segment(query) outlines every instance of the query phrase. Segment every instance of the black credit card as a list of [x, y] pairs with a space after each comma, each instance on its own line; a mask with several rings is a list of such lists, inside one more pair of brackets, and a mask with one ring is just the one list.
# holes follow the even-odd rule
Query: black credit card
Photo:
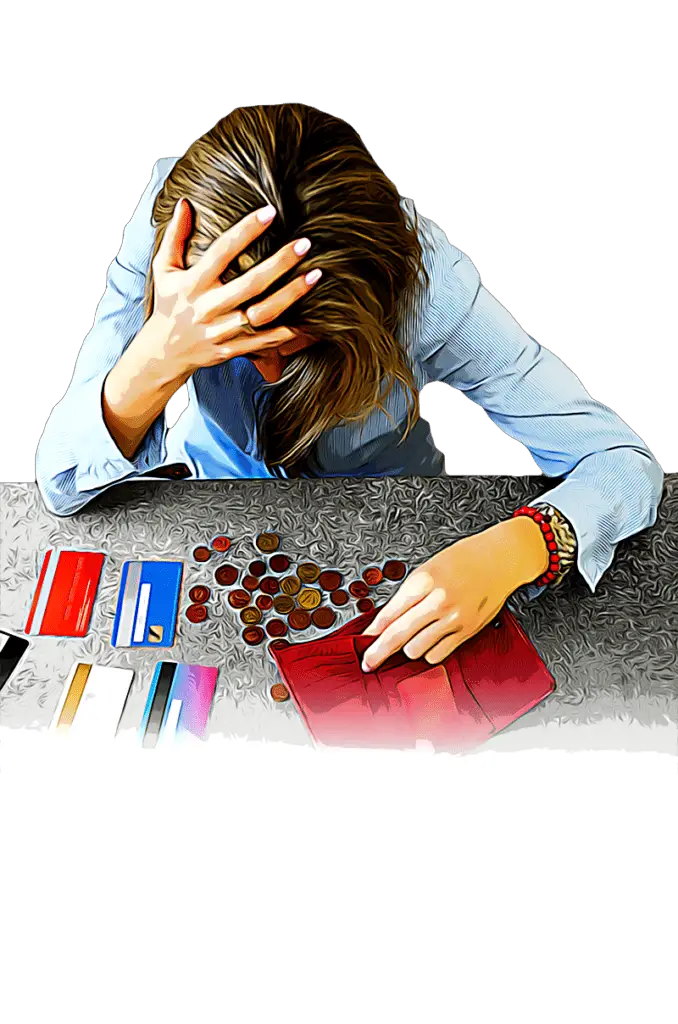
[[29, 643], [25, 638], [4, 632], [0, 629], [0, 690], [2, 689], [13, 673], [29, 645]]

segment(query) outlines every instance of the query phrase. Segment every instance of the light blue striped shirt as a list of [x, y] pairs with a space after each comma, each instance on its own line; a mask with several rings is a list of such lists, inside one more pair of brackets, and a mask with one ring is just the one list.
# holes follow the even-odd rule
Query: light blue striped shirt
[[[609, 408], [591, 398], [578, 379], [558, 357], [532, 338], [482, 284], [474, 263], [451, 243], [432, 220], [419, 215], [420, 232], [429, 242], [423, 251], [431, 283], [400, 313], [399, 340], [409, 355], [418, 387], [443, 380], [477, 402], [503, 431], [524, 444], [545, 476], [565, 476], [563, 481], [532, 502], [546, 501], [563, 512], [577, 533], [577, 566], [592, 590], [612, 560], [617, 542], [655, 523], [664, 472], [643, 441]], [[108, 270], [106, 288], [96, 312], [95, 321], [82, 346], [68, 390], [49, 417], [36, 454], [36, 479], [47, 507], [58, 516], [72, 514], [109, 487], [174, 462], [185, 463], [194, 479], [272, 477], [259, 455], [255, 423], [255, 403], [261, 399], [263, 379], [251, 361], [242, 357], [196, 372], [188, 383], [189, 405], [170, 430], [163, 415], [155, 421], [134, 459], [126, 459], [115, 444], [102, 417], [103, 380], [143, 325], [143, 293], [154, 241], [152, 202], [177, 158], [164, 158], [155, 163], [152, 177], [124, 233], [121, 248]], [[406, 418], [406, 401], [400, 388], [393, 388], [386, 404], [391, 420], [378, 409], [362, 424], [344, 424], [327, 431], [317, 443], [309, 476], [444, 475], [444, 458], [433, 443], [428, 423], [421, 417], [405, 441], [398, 445]], [[414, 204], [403, 197], [403, 208], [412, 215]], [[527, 591], [532, 598], [544, 590], [533, 585]]]

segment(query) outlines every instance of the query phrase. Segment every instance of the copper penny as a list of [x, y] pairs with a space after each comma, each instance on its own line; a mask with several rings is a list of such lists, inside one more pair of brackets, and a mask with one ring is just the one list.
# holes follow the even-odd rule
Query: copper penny
[[289, 596], [293, 596], [297, 594], [301, 587], [301, 582], [298, 577], [294, 575], [286, 576], [280, 581], [280, 585], [283, 592]]
[[259, 559], [251, 562], [248, 568], [249, 574], [250, 574], [256, 577], [261, 577], [265, 575], [267, 569], [265, 561]]
[[255, 543], [258, 549], [265, 553], [271, 553], [277, 550], [280, 540], [278, 535], [271, 533], [263, 533], [257, 536]]
[[230, 539], [227, 536], [221, 535], [214, 538], [212, 542], [212, 548], [220, 554], [229, 550], [231, 543]]
[[273, 655], [275, 651], [280, 651], [291, 645], [290, 644], [289, 641], [282, 639], [275, 639], [268, 643], [268, 651]]
[[237, 581], [239, 573], [236, 567], [226, 563], [218, 568], [215, 573], [215, 579], [218, 584], [222, 586], [231, 586]]
[[314, 562], [306, 562], [300, 564], [297, 568], [297, 575], [302, 583], [308, 584], [316, 582], [320, 575], [321, 570]]
[[289, 558], [283, 554], [274, 554], [269, 561], [270, 570], [276, 573], [283, 573], [289, 568], [290, 562]]
[[308, 628], [311, 623], [311, 617], [309, 613], [302, 609], [295, 609], [288, 615], [288, 622], [291, 629], [298, 630], [303, 630]]
[[202, 585], [198, 585], [191, 588], [189, 592], [189, 598], [192, 603], [199, 604], [205, 603], [210, 597], [211, 592], [207, 586]]
[[322, 596], [319, 590], [308, 587], [304, 587], [297, 596], [297, 601], [300, 607], [306, 610], [310, 611], [319, 607], [322, 600]]
[[273, 606], [276, 612], [280, 615], [286, 615], [294, 609], [295, 603], [293, 598], [285, 594], [280, 594], [273, 601]]
[[260, 622], [262, 618], [262, 613], [259, 608], [250, 605], [250, 606], [243, 608], [240, 614], [241, 621], [246, 625], [254, 625]]
[[231, 606], [236, 609], [241, 609], [250, 604], [251, 596], [246, 590], [236, 589], [229, 593], [228, 597], [228, 601]]
[[248, 574], [243, 577], [242, 582], [243, 587], [247, 590], [251, 592], [257, 589], [260, 585], [260, 581], [257, 577], [253, 575]]
[[205, 621], [207, 617], [207, 610], [204, 604], [194, 603], [189, 606], [186, 610], [186, 618], [192, 623], [199, 623]]
[[253, 646], [261, 644], [265, 638], [264, 630], [260, 626], [254, 625], [245, 628], [242, 633], [242, 637], [246, 644]]
[[195, 561], [200, 562], [204, 562], [208, 561], [211, 556], [211, 553], [209, 548], [205, 546], [199, 546], [194, 549], [193, 553], [193, 557]]
[[373, 566], [365, 569], [362, 574], [363, 579], [370, 588], [376, 586], [383, 581], [383, 575], [382, 571], [379, 567]]
[[330, 601], [337, 606], [345, 606], [349, 601], [349, 594], [343, 588], [330, 593]]
[[337, 571], [331, 570], [325, 570], [319, 574], [318, 581], [317, 581], [320, 588], [329, 592], [333, 592], [342, 586], [343, 580], [342, 574]]
[[369, 598], [362, 598], [357, 603], [357, 608], [360, 613], [366, 613], [372, 611], [374, 608], [374, 602]]
[[273, 599], [270, 595], [264, 594], [259, 594], [256, 599], [256, 603], [257, 607], [263, 611], [269, 611], [273, 606]]
[[405, 565], [402, 561], [396, 560], [388, 560], [383, 567], [383, 574], [386, 579], [390, 581], [398, 581], [404, 578], [407, 570]]
[[351, 583], [348, 588], [350, 595], [356, 599], [366, 598], [369, 593], [369, 589], [366, 583], [361, 580], [356, 580]]
[[286, 635], [288, 630], [287, 624], [282, 619], [271, 619], [266, 625], [266, 631], [270, 637], [281, 637]]
[[326, 629], [331, 627], [336, 622], [336, 614], [332, 609], [326, 606], [321, 606], [312, 613], [312, 621], [315, 626], [321, 629]]
[[266, 576], [258, 583], [262, 592], [271, 595], [277, 594], [280, 589], [280, 582], [274, 577]]
[[288, 700], [290, 696], [288, 689], [283, 683], [276, 683], [271, 687], [270, 692], [272, 699], [276, 702], [283, 702]]

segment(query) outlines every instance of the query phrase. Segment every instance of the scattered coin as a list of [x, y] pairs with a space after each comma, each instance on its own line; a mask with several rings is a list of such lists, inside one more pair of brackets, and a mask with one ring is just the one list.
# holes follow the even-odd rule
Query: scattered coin
[[[288, 700], [290, 696], [288, 689], [283, 683], [276, 683], [271, 687], [270, 692], [272, 699], [276, 702], [284, 702]], [[272, 645], [268, 645], [270, 650]]]
[[285, 594], [280, 594], [273, 601], [273, 606], [276, 612], [280, 615], [286, 615], [294, 609], [295, 603], [293, 598]]
[[288, 615], [288, 622], [291, 629], [298, 630], [303, 630], [309, 627], [311, 623], [311, 618], [309, 613], [302, 609], [295, 609]]
[[242, 633], [242, 638], [248, 645], [253, 646], [261, 644], [265, 637], [264, 631], [260, 626], [254, 625], [245, 628]]
[[273, 606], [273, 599], [270, 595], [264, 594], [259, 594], [256, 599], [256, 603], [257, 607], [263, 611], [269, 611]]
[[271, 595], [278, 593], [280, 586], [280, 582], [274, 577], [266, 576], [258, 583], [262, 592]]
[[297, 594], [301, 587], [301, 582], [299, 578], [293, 574], [289, 576], [285, 577], [280, 581], [280, 585], [283, 592], [289, 596], [293, 596]]
[[257, 589], [260, 585], [260, 581], [257, 577], [253, 575], [248, 574], [243, 577], [242, 581], [242, 586], [246, 589], [251, 592]]
[[276, 573], [280, 573], [285, 572], [289, 568], [290, 562], [289, 558], [283, 554], [274, 554], [269, 561], [270, 570]]
[[372, 611], [374, 608], [374, 602], [369, 598], [362, 598], [357, 603], [357, 608], [360, 613], [366, 613]]
[[192, 623], [199, 623], [204, 621], [207, 617], [207, 610], [204, 604], [195, 603], [190, 605], [186, 610], [186, 618]]
[[201, 545], [195, 548], [193, 552], [193, 557], [195, 561], [200, 562], [204, 562], [208, 561], [211, 556], [210, 548]]
[[336, 615], [334, 611], [327, 606], [320, 606], [312, 614], [312, 621], [315, 626], [321, 629], [326, 629], [331, 627], [336, 621]]
[[250, 604], [251, 595], [245, 590], [237, 589], [230, 592], [228, 596], [228, 601], [231, 606], [236, 609], [241, 609]]
[[251, 562], [248, 568], [249, 574], [250, 574], [256, 577], [261, 577], [265, 575], [267, 567], [266, 566], [266, 561], [258, 559]]
[[349, 595], [346, 590], [341, 589], [330, 592], [330, 601], [337, 606], [344, 606], [350, 601]]
[[407, 570], [405, 565], [402, 561], [396, 560], [387, 560], [383, 567], [383, 576], [390, 581], [398, 581], [404, 578]]
[[343, 580], [342, 574], [337, 571], [331, 570], [325, 570], [318, 576], [318, 585], [325, 591], [333, 592], [342, 586]]
[[189, 598], [192, 603], [199, 604], [205, 603], [210, 597], [211, 592], [207, 586], [202, 585], [198, 585], [191, 588], [189, 592]]
[[373, 566], [365, 569], [362, 574], [362, 578], [369, 587], [373, 587], [382, 582], [383, 578], [382, 570], [379, 567]]
[[322, 600], [321, 592], [316, 589], [306, 587], [301, 590], [297, 596], [297, 601], [300, 607], [309, 611], [319, 607]]
[[256, 545], [261, 552], [270, 553], [276, 551], [279, 545], [280, 539], [278, 535], [271, 533], [261, 533], [256, 539]]
[[222, 586], [231, 586], [237, 581], [239, 573], [236, 567], [229, 564], [219, 566], [215, 573], [215, 579], [218, 584]]
[[281, 637], [287, 634], [288, 628], [286, 623], [280, 619], [271, 619], [266, 625], [266, 631], [270, 637]]
[[241, 621], [246, 625], [254, 625], [260, 622], [262, 618], [262, 613], [260, 609], [251, 605], [242, 609], [240, 616]]
[[289, 641], [282, 639], [275, 639], [268, 643], [267, 649], [272, 655], [275, 651], [279, 651], [289, 646], [290, 646]]
[[366, 583], [362, 580], [356, 580], [349, 584], [348, 588], [350, 595], [356, 599], [366, 598], [369, 593], [369, 589]]
[[231, 543], [230, 539], [227, 536], [221, 535], [214, 538], [212, 542], [212, 548], [220, 554], [229, 550]]
[[320, 575], [321, 570], [315, 563], [311, 562], [300, 563], [297, 569], [297, 575], [302, 582], [307, 584], [316, 582]]

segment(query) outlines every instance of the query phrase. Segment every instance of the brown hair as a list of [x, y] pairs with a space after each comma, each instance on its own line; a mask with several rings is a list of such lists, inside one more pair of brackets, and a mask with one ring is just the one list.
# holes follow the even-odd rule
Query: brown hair
[[[252, 210], [270, 203], [278, 210], [272, 225], [240, 256], [240, 265], [223, 275], [224, 282], [297, 237], [308, 236], [313, 244], [308, 256], [261, 295], [266, 296], [297, 275], [318, 266], [324, 271], [321, 281], [273, 322], [302, 329], [316, 339], [316, 344], [291, 356], [278, 383], [265, 385], [272, 393], [258, 424], [262, 455], [269, 466], [282, 465], [291, 477], [303, 471], [305, 458], [323, 432], [344, 421], [363, 421], [375, 407], [384, 411], [385, 399], [396, 383], [404, 390], [408, 407], [406, 437], [419, 416], [418, 394], [409, 360], [395, 336], [400, 304], [417, 285], [420, 274], [427, 281], [415, 210], [411, 219], [407, 216], [396, 188], [374, 161], [356, 131], [345, 121], [299, 102], [237, 108], [191, 145], [174, 166], [154, 202], [153, 215], [156, 231], [154, 258], [178, 199], [187, 198], [194, 210], [194, 231], [187, 245], [186, 262], [190, 267], [216, 238]], [[145, 312], [148, 317], [154, 307], [152, 270], [147, 281]]]

